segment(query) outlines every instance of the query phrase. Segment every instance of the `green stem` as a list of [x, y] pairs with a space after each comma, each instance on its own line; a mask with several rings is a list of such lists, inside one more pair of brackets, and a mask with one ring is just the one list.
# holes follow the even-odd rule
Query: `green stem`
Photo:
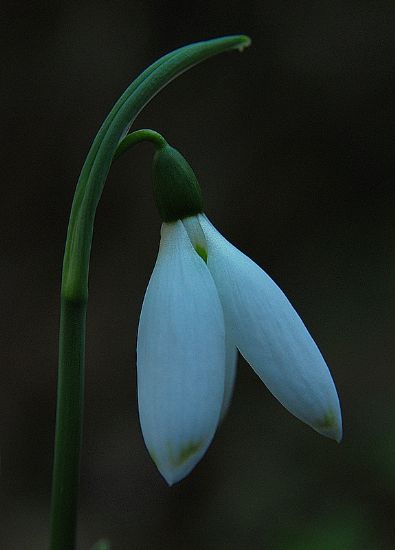
[[84, 371], [85, 337], [86, 301], [72, 303], [62, 298], [61, 306], [59, 353], [58, 393], [53, 486], [51, 520], [51, 549], [74, 549], [76, 523], [76, 507], [78, 495], [79, 469], [79, 458], [81, 442], [83, 413]]
[[230, 36], [189, 45], [164, 56], [149, 67], [133, 82], [116, 103], [104, 122], [95, 139], [82, 169], [74, 197], [69, 223], [62, 274], [58, 385], [58, 393], [51, 514], [51, 550], [73, 550], [75, 542], [76, 518], [79, 478], [79, 463], [82, 427], [84, 374], [85, 328], [89, 265], [95, 214], [110, 167], [118, 147], [122, 150], [121, 142], [139, 112], [161, 89], [179, 75], [201, 61], [227, 50], [236, 49], [243, 50], [250, 42], [247, 36]]
[[119, 144], [115, 152], [113, 157], [113, 161], [117, 160], [117, 159], [129, 149], [138, 143], [145, 141], [149, 141], [155, 145], [155, 147], [159, 148], [165, 146], [167, 143], [165, 139], [162, 135], [155, 131], [148, 129], [141, 129], [127, 135]]

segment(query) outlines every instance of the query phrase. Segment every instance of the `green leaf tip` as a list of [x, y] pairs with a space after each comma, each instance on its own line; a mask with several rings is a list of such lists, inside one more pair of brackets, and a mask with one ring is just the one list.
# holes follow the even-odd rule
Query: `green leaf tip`
[[237, 48], [241, 46], [246, 47], [250, 46], [251, 42], [251, 38], [247, 35], [241, 34], [237, 34], [239, 35], [226, 35], [224, 36], [206, 40], [207, 42], [222, 41], [229, 41], [229, 42], [233, 41], [234, 43], [234, 47]]
[[240, 39], [239, 45], [237, 49], [241, 52], [246, 48], [250, 46], [251, 44], [251, 38], [247, 35], [239, 35], [239, 41]]
[[246, 48], [251, 45], [251, 38], [246, 35], [231, 35], [210, 39], [200, 42], [200, 44], [206, 43], [211, 45], [220, 44], [226, 49], [230, 50], [235, 49], [241, 52]]

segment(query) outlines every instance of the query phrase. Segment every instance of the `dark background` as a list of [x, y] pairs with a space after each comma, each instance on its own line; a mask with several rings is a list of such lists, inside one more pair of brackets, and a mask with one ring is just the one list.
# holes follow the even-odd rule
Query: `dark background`
[[138, 423], [135, 388], [135, 340], [140, 307], [158, 247], [160, 222], [153, 203], [150, 178], [152, 147], [140, 144], [113, 167], [98, 210], [92, 257], [88, 319], [85, 428], [82, 457], [78, 549], [88, 549], [100, 537], [110, 538], [114, 550], [249, 549], [313, 550], [395, 548], [393, 525], [395, 508], [394, 345], [394, 266], [395, 5], [393, 1], [265, 1], [257, 2], [141, 2], [10, 2], [1, 9], [2, 67], [1, 300], [1, 549], [46, 548], [54, 430], [60, 275], [65, 235], [75, 182], [94, 135], [111, 106], [132, 79], [159, 56], [181, 45], [224, 34], [248, 33], [254, 42], [243, 54], [229, 53], [208, 61], [174, 81], [142, 113], [133, 128], [153, 127], [183, 152], [199, 176], [209, 216], [220, 231], [267, 270], [289, 296], [324, 353], [337, 384], [344, 415], [344, 441], [339, 445], [318, 435], [285, 412], [241, 359], [232, 408], [206, 456], [187, 479], [170, 489], [157, 472], [144, 446]]

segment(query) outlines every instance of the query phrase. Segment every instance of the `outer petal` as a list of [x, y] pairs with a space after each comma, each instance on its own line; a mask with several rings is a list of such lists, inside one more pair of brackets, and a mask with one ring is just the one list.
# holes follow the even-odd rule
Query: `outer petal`
[[163, 224], [159, 255], [144, 298], [138, 331], [137, 354], [138, 394], [140, 421], [145, 442], [152, 457], [161, 473], [170, 485], [180, 480], [190, 472], [207, 450], [218, 424], [224, 392], [225, 339], [222, 307], [212, 278], [206, 265], [193, 248], [182, 223]]
[[290, 412], [322, 434], [340, 441], [342, 434], [340, 405], [334, 384], [327, 366], [320, 352], [297, 313], [279, 288], [261, 268], [227, 241], [212, 225], [205, 216], [200, 215], [199, 219], [208, 244], [208, 266], [216, 284], [224, 310], [226, 325], [231, 327], [233, 340], [242, 354], [274, 395]]

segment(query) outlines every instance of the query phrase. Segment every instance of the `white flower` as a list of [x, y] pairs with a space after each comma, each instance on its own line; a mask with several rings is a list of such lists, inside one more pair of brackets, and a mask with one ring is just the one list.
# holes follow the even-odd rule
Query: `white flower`
[[264, 271], [223, 237], [202, 214], [162, 225], [159, 255], [144, 298], [138, 332], [137, 351], [138, 394], [140, 420], [145, 443], [158, 469], [170, 485], [184, 478], [204, 455], [230, 402], [235, 378], [238, 349], [276, 398], [292, 413], [320, 433], [339, 441], [342, 436], [340, 405], [335, 387], [326, 363], [303, 323], [283, 293]]

